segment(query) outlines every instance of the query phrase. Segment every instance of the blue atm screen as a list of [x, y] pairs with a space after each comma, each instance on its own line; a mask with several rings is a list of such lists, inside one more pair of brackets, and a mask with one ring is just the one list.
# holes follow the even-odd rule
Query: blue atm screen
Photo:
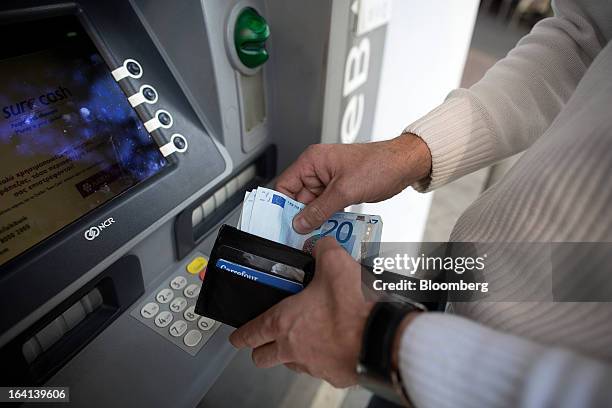
[[[40, 242], [91, 211], [159, 172], [168, 164], [116, 82], [114, 81], [106, 64], [85, 32], [74, 18], [59, 18], [45, 23], [35, 22], [0, 27], [0, 31], [27, 33], [20, 49], [14, 48], [5, 52], [0, 61], [0, 189], [0, 265]], [[45, 39], [40, 38], [42, 26], [47, 29]]]

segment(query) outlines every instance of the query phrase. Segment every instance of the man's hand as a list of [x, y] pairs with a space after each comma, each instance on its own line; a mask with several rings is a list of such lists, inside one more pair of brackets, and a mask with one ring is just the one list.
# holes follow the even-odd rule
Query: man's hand
[[366, 202], [378, 202], [394, 196], [413, 183], [428, 176], [431, 168], [431, 156], [427, 146], [417, 135], [405, 134], [394, 139], [383, 142], [355, 144], [312, 145], [288, 168], [279, 176], [276, 186], [277, 190], [299, 201], [307, 204], [303, 211], [293, 219], [293, 228], [300, 233], [307, 233], [318, 227], [334, 213], [350, 205]]
[[314, 278], [307, 288], [298, 294], [288, 297], [258, 317], [239, 328], [230, 337], [231, 343], [238, 348], [249, 347], [254, 349], [252, 355], [254, 363], [259, 367], [269, 367], [284, 363], [290, 368], [325, 380], [338, 387], [344, 387], [355, 384], [357, 379], [355, 370], [361, 346], [363, 328], [372, 305], [364, 299], [361, 284], [361, 268], [339, 244], [331, 238], [327, 237], [318, 241], [315, 248], [316, 268]]

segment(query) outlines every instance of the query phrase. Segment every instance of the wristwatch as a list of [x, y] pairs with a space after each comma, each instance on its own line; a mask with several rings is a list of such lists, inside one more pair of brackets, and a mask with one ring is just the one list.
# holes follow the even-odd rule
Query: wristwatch
[[402, 384], [399, 368], [394, 368], [392, 363], [393, 345], [399, 325], [408, 313], [426, 311], [425, 307], [419, 303], [405, 300], [401, 302], [393, 302], [385, 301], [376, 303], [369, 314], [364, 330], [361, 350], [357, 367], [358, 383], [375, 394], [392, 402], [403, 405], [411, 405], [407, 394]]

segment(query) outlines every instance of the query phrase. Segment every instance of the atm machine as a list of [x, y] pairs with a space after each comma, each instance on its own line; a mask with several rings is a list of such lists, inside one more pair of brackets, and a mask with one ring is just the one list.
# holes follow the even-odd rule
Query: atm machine
[[[173, 1], [151, 0], [80, 0], [72, 2], [49, 0], [3, 1], [0, 7], [0, 29], [3, 45], [0, 51], [0, 269], [0, 385], [70, 386], [70, 402], [76, 406], [196, 406], [236, 354], [227, 340], [230, 328], [193, 313], [207, 256], [221, 223], [235, 223], [245, 190], [270, 182], [280, 169], [308, 145], [320, 139], [321, 94], [326, 41], [318, 21], [329, 21], [329, 6], [322, 2], [277, 2], [270, 8], [260, 0]], [[286, 26], [287, 15], [296, 17], [287, 35], [274, 35], [275, 25]]]
[[[207, 397], [203, 406], [223, 406], [222, 392], [211, 392], [232, 381], [240, 381], [232, 390], [258, 386], [259, 371], [236, 363], [236, 352], [226, 340], [232, 329], [192, 312], [209, 252], [221, 223], [235, 224], [245, 191], [269, 183], [309, 145], [322, 141], [358, 141], [371, 130], [386, 22], [390, 1], [260, 0], [4, 0], [0, 5], [0, 245], [0, 386], [67, 386], [73, 406], [193, 407]], [[362, 41], [369, 36], [373, 65], [367, 66]], [[350, 76], [349, 93], [340, 84]]]

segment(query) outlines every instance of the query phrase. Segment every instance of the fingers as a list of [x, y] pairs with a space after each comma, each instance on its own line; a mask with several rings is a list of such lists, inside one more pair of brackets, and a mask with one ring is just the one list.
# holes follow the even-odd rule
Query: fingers
[[353, 203], [348, 202], [342, 189], [338, 189], [338, 182], [333, 179], [334, 172], [333, 168], [334, 160], [321, 159], [330, 146], [316, 145], [310, 147], [299, 157], [297, 161], [286, 169], [278, 178], [276, 185], [277, 190], [307, 205], [293, 220], [293, 228], [299, 233], [304, 234], [308, 233], [322, 225], [332, 214]]
[[261, 346], [254, 349], [252, 353], [252, 359], [255, 365], [260, 368], [268, 368], [273, 367], [280, 364], [290, 363], [289, 359], [281, 353], [280, 346], [278, 342], [272, 342]]
[[301, 374], [302, 373], [310, 374], [309, 373], [309, 372], [306, 368], [306, 367], [297, 363], [292, 362], [290, 363], [285, 363], [285, 366], [291, 370]]
[[335, 213], [343, 209], [347, 204], [342, 194], [334, 188], [333, 181], [322, 193], [305, 207], [293, 220], [293, 227], [299, 234], [306, 234], [319, 227]]
[[273, 308], [243, 325], [232, 333], [229, 338], [232, 345], [237, 348], [245, 348], [243, 347], [255, 348], [274, 341], [277, 335], [276, 331], [277, 327], [273, 324], [274, 316], [277, 309]]
[[302, 203], [306, 203], [306, 204], [311, 202], [323, 191], [323, 187], [319, 190], [312, 191], [312, 190], [304, 188], [297, 193], [295, 197], [296, 200]]
[[303, 203], [308, 203], [322, 193], [325, 188], [325, 180], [320, 179], [313, 165], [304, 158], [300, 157], [297, 162], [292, 165], [281, 174], [277, 180], [275, 188], [280, 192]]
[[292, 198], [296, 199], [297, 194], [304, 188], [304, 184], [302, 180], [303, 166], [299, 158], [298, 160], [281, 173], [276, 182], [275, 189], [280, 192]]
[[[341, 276], [351, 275], [350, 281], [356, 285], [360, 285], [361, 280], [357, 279], [360, 271], [360, 266], [342, 246], [332, 237], [328, 236], [318, 240], [313, 251], [316, 262], [316, 272], [314, 276], [315, 281], [324, 280], [326, 285], [331, 285], [329, 279], [337, 279]], [[305, 291], [309, 289], [309, 285]]]
[[341, 249], [342, 251], [342, 248], [338, 242], [333, 238], [329, 236], [326, 236], [316, 242], [315, 247], [313, 251], [313, 254], [317, 260], [318, 259], [323, 256], [327, 252], [332, 250]]

